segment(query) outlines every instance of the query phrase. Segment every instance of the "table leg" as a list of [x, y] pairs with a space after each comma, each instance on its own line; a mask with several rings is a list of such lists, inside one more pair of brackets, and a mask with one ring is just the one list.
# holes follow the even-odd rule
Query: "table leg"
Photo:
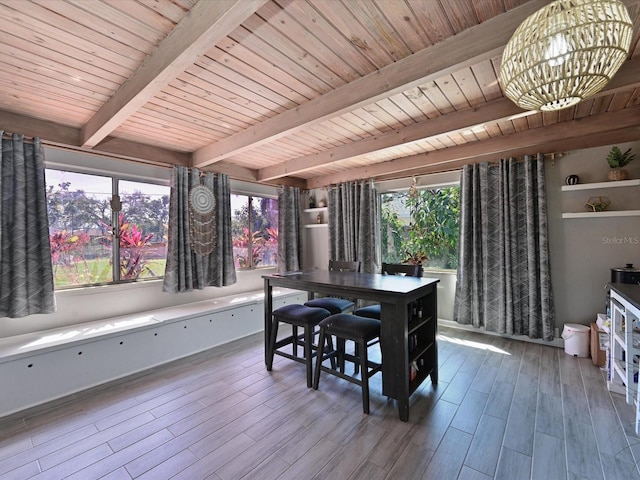
[[438, 382], [438, 348], [437, 343], [434, 345], [432, 361], [433, 368], [431, 374], [430, 374], [432, 385], [436, 386]]
[[273, 355], [270, 351], [270, 342], [272, 327], [272, 314], [273, 310], [272, 287], [268, 279], [264, 278], [264, 288], [265, 292], [264, 299], [264, 336], [265, 358], [265, 365], [268, 365], [268, 359]]
[[399, 416], [402, 421], [409, 421], [409, 378], [407, 330], [407, 307], [403, 304], [393, 304], [381, 303], [381, 339], [383, 386], [383, 394], [397, 401]]

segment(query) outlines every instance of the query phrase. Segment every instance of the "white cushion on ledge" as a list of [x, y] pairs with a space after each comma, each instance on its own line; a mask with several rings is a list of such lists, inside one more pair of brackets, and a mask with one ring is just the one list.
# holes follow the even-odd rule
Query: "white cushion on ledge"
[[[196, 302], [99, 320], [8, 337], [0, 338], [0, 363], [13, 360], [30, 355], [35, 351], [43, 352], [60, 348], [72, 343], [80, 344], [91, 341], [97, 337], [115, 336], [125, 331], [149, 329], [165, 323], [179, 321], [213, 312], [235, 308], [239, 306], [261, 303], [264, 299], [264, 291], [253, 291], [240, 294], [227, 296], [214, 299]], [[294, 293], [294, 290], [283, 289], [273, 290], [273, 297]]]

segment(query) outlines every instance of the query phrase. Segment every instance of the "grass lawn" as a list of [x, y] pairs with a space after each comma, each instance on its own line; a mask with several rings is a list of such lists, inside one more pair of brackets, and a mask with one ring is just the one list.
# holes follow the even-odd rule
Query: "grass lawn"
[[[54, 265], [54, 284], [56, 288], [60, 287], [104, 283], [110, 283], [113, 279], [111, 262], [107, 259], [95, 259], [78, 262], [68, 266], [60, 265]], [[138, 278], [152, 278], [164, 276], [166, 261], [165, 259], [156, 259], [148, 262], [147, 264], [153, 275], [146, 271]]]

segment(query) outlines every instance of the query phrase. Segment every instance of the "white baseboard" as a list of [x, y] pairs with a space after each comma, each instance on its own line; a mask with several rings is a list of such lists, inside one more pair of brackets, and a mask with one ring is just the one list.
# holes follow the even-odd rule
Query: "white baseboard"
[[564, 341], [560, 336], [551, 341], [547, 341], [539, 339], [532, 339], [524, 335], [509, 335], [488, 331], [483, 328], [479, 328], [469, 325], [463, 325], [451, 320], [438, 319], [438, 324], [442, 326], [480, 333], [483, 334], [502, 337], [527, 342], [534, 343], [561, 348], [564, 348]]

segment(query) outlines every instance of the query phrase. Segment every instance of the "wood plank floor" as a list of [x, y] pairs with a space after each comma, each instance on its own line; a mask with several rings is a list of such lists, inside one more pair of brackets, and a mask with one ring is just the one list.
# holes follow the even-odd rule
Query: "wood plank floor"
[[640, 455], [640, 442], [633, 432], [635, 413], [620, 395], [608, 393], [602, 373], [590, 360], [570, 357], [561, 349], [444, 327], [439, 331], [440, 379], [436, 389], [428, 381], [412, 398], [410, 422], [399, 422], [395, 405], [380, 394], [380, 374], [372, 379], [371, 415], [363, 415], [359, 388], [333, 376], [322, 376], [318, 392], [306, 388], [303, 365], [276, 356], [273, 373], [265, 371], [261, 334], [249, 337], [104, 386], [0, 420], [0, 479], [132, 479], [325, 479], [543, 479], [640, 479], [637, 466]]

